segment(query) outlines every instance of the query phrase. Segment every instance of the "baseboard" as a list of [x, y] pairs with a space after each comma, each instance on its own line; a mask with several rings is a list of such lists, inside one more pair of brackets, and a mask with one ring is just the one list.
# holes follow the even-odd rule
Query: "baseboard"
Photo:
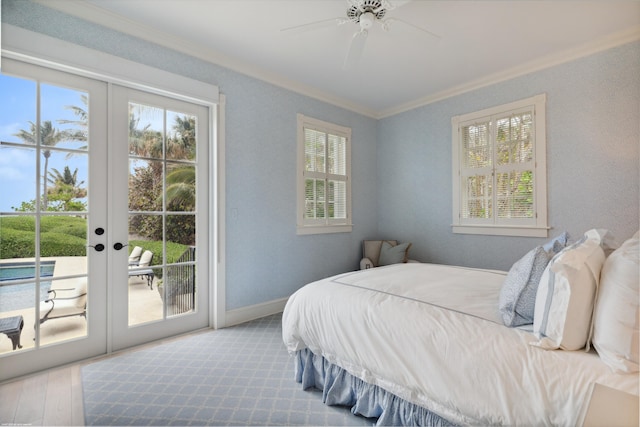
[[289, 297], [279, 299], [257, 304], [255, 305], [243, 307], [226, 311], [226, 326], [232, 326], [238, 324], [243, 323], [263, 317], [282, 312]]

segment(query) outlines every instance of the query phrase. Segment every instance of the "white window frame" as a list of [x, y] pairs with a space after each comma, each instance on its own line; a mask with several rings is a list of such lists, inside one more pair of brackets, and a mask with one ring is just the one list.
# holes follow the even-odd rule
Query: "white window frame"
[[[453, 184], [452, 233], [513, 236], [544, 237], [548, 236], [546, 161], [546, 95], [542, 94], [530, 98], [458, 116], [452, 117], [452, 180]], [[534, 217], [530, 219], [496, 219], [496, 211], [494, 207], [492, 218], [482, 219], [464, 219], [462, 214], [464, 190], [461, 175], [463, 167], [462, 128], [476, 122], [491, 122], [490, 138], [494, 139], [495, 118], [511, 114], [521, 113], [524, 109], [532, 111], [534, 119], [533, 129], [534, 155], [533, 161]], [[493, 161], [491, 167], [495, 187], [495, 172], [498, 168]], [[495, 160], [495, 144], [492, 144], [494, 160]], [[495, 189], [493, 195], [495, 201]]]
[[[297, 119], [297, 213], [297, 234], [301, 235], [348, 232], [352, 232], [351, 187], [351, 128], [334, 124], [298, 114]], [[305, 180], [307, 172], [305, 170], [305, 140], [304, 131], [307, 128], [346, 138], [346, 218], [305, 219]], [[325, 173], [325, 179], [329, 179], [332, 175]], [[316, 171], [313, 175], [317, 177], [318, 173]]]

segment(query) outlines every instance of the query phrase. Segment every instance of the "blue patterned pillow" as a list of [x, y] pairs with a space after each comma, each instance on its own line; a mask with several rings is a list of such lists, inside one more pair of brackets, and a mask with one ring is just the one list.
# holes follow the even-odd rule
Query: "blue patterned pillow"
[[499, 300], [499, 310], [505, 325], [512, 327], [533, 323], [534, 317], [536, 295], [539, 282], [546, 267], [554, 254], [546, 251], [542, 246], [538, 246], [526, 254], [512, 266], [506, 277], [501, 289]]
[[560, 234], [549, 241], [542, 246], [545, 251], [549, 252], [553, 252], [554, 254], [558, 253], [567, 246], [569, 245], [569, 237], [568, 232], [565, 231]]

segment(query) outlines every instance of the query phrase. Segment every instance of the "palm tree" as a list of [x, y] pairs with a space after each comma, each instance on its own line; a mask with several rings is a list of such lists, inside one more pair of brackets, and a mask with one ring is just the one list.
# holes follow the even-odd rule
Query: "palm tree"
[[194, 166], [181, 166], [172, 170], [167, 174], [166, 181], [166, 199], [167, 209], [175, 211], [194, 211], [196, 200], [196, 188], [195, 181], [196, 175]]
[[[51, 121], [45, 121], [40, 125], [39, 134], [39, 144], [42, 148], [42, 152], [45, 160], [43, 171], [43, 196], [42, 205], [44, 210], [46, 210], [48, 206], [47, 191], [48, 162], [51, 155], [51, 151], [45, 147], [52, 147], [56, 145], [64, 138], [63, 134], [53, 127]], [[30, 127], [29, 131], [23, 129], [14, 135], [22, 140], [26, 144], [37, 144], [38, 140], [38, 130], [36, 124], [30, 121], [29, 120]]]
[[161, 132], [150, 129], [151, 125], [150, 123], [141, 128], [139, 126], [142, 114], [144, 110], [140, 111], [140, 107], [130, 104], [129, 107], [129, 153], [135, 155], [142, 157], [155, 158], [162, 158], [162, 146], [163, 140]]
[[[65, 106], [65, 108], [71, 110], [78, 119], [76, 120], [71, 120], [63, 119], [57, 120], [58, 123], [63, 124], [70, 124], [75, 126], [75, 128], [69, 129], [62, 132], [64, 139], [73, 141], [88, 142], [88, 98], [86, 94], [80, 94], [80, 100], [83, 106]], [[79, 148], [86, 151], [87, 145], [81, 147]], [[72, 156], [71, 152], [67, 157]]]
[[172, 138], [168, 138], [167, 145], [167, 154], [176, 159], [195, 159], [196, 126], [195, 117], [191, 116], [176, 116], [172, 128], [174, 134]]
[[62, 203], [62, 209], [65, 211], [78, 210], [82, 210], [86, 209], [86, 205], [82, 202], [72, 200], [77, 199], [81, 199], [87, 197], [87, 189], [80, 187], [85, 181], [78, 181], [78, 168], [72, 173], [66, 165], [63, 173], [54, 168], [49, 173], [49, 182], [55, 186], [49, 190], [50, 200], [54, 200]]
[[79, 187], [85, 182], [83, 181], [78, 182], [77, 174], [78, 176], [78, 168], [75, 169], [73, 173], [71, 173], [69, 166], [65, 166], [62, 174], [61, 172], [55, 168], [52, 168], [52, 170], [49, 174], [49, 182], [55, 185], [61, 184], [71, 186], [76, 189], [77, 197], [78, 198], [86, 197], [86, 189]]

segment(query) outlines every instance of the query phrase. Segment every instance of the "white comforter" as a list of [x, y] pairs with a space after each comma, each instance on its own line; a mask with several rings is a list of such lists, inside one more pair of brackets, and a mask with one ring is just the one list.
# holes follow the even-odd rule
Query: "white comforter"
[[283, 339], [290, 353], [307, 348], [364, 381], [381, 387], [412, 403], [422, 406], [455, 423], [479, 425], [497, 424], [520, 425], [575, 425], [582, 420], [594, 382], [638, 395], [638, 375], [614, 375], [594, 352], [574, 351], [548, 351], [529, 345], [536, 337], [524, 330], [505, 327], [500, 320], [497, 307], [500, 288], [506, 272], [428, 264], [408, 263], [343, 274], [309, 284], [290, 297], [283, 314]]

